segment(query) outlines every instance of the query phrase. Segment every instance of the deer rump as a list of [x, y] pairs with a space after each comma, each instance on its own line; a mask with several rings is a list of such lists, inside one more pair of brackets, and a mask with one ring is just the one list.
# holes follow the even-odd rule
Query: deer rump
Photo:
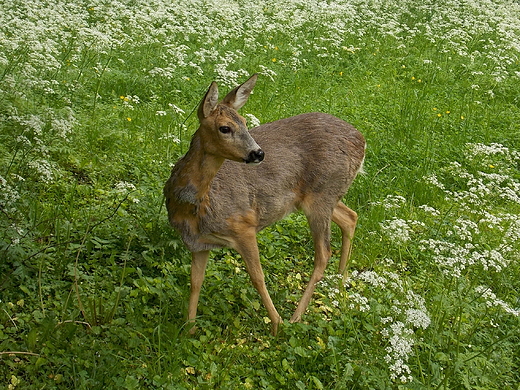
[[251, 130], [250, 133], [265, 153], [265, 159], [261, 164], [252, 166], [247, 164], [226, 160], [219, 169], [211, 184], [209, 192], [209, 201], [200, 212], [196, 229], [185, 226], [176, 226], [180, 232], [187, 247], [193, 252], [202, 251], [225, 247], [236, 247], [233, 240], [241, 226], [255, 226], [257, 232], [301, 208], [308, 217], [318, 215], [327, 216], [330, 225], [330, 215], [340, 199], [345, 194], [362, 165], [365, 141], [362, 135], [350, 124], [329, 114], [319, 113], [307, 113], [265, 124]]

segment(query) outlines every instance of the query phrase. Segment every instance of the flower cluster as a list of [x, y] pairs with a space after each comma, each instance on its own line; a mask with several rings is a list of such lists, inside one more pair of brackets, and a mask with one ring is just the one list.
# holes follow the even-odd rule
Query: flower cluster
[[[422, 205], [414, 208], [414, 213], [420, 220], [400, 218], [407, 201], [404, 197], [391, 195], [379, 202], [372, 202], [373, 206], [382, 207], [386, 213], [391, 212], [394, 216], [381, 222], [379, 232], [390, 242], [390, 249], [399, 246], [416, 246], [420, 251], [421, 255], [433, 260], [434, 264], [449, 278], [464, 281], [463, 276], [477, 268], [486, 274], [503, 272], [513, 261], [519, 258], [520, 223], [516, 212], [519, 208], [520, 184], [518, 180], [519, 153], [497, 143], [488, 145], [480, 144], [467, 144], [462, 160], [450, 164], [424, 179], [426, 183], [437, 189], [451, 209], [444, 210], [428, 205]], [[380, 332], [387, 340], [385, 361], [388, 365], [392, 379], [407, 382], [412, 381], [412, 370], [408, 363], [417, 339], [416, 330], [429, 328], [431, 322], [423, 297], [406, 288], [397, 274], [386, 271], [380, 272], [370, 271], [353, 271], [348, 281], [350, 288], [346, 295], [349, 309], [379, 314], [384, 327]], [[520, 310], [498, 296], [492, 289], [482, 283], [474, 291], [487, 306], [517, 317], [520, 315]], [[369, 293], [379, 288], [385, 292], [378, 295], [378, 300], [371, 299]], [[395, 266], [396, 262], [386, 259], [382, 263], [385, 267]], [[386, 314], [384, 309], [388, 301], [390, 309]], [[365, 304], [360, 298], [368, 298]]]
[[415, 220], [408, 220], [406, 221], [402, 219], [395, 217], [389, 220], [385, 220], [384, 222], [380, 223], [381, 229], [386, 237], [391, 241], [395, 243], [400, 245], [405, 244], [411, 240], [413, 232], [417, 229], [426, 226], [423, 222]]
[[372, 305], [374, 309], [381, 317], [380, 321], [383, 326], [381, 333], [389, 341], [386, 350], [385, 361], [389, 367], [391, 379], [400, 381], [404, 383], [412, 380], [411, 371], [407, 362], [413, 351], [412, 348], [415, 343], [415, 329], [426, 329], [430, 324], [430, 317], [423, 298], [419, 295], [406, 287], [398, 274], [386, 271], [380, 274], [374, 271], [368, 271], [360, 272], [354, 271], [346, 283], [353, 284], [361, 281], [369, 289], [376, 288], [391, 294], [392, 299], [387, 302]]
[[377, 206], [382, 206], [385, 210], [398, 209], [402, 207], [406, 202], [406, 198], [402, 196], [398, 195], [387, 195], [384, 200], [380, 201], [371, 202], [372, 205]]
[[244, 116], [247, 118], [249, 127], [253, 128], [256, 127], [260, 126], [260, 120], [254, 115], [249, 113]]
[[[326, 276], [321, 283], [326, 289], [333, 306], [338, 307], [344, 303], [350, 312], [371, 313], [379, 320], [376, 326], [380, 328], [380, 332], [387, 342], [384, 360], [388, 367], [391, 379], [405, 383], [413, 380], [410, 368], [407, 363], [411, 355], [417, 338], [416, 329], [427, 329], [431, 321], [424, 298], [407, 287], [399, 275], [393, 272], [385, 271], [379, 273], [373, 270], [359, 271], [354, 270], [344, 283], [341, 289], [336, 287], [343, 278], [339, 275]], [[391, 264], [390, 258], [386, 260]]]
[[0, 176], [0, 209], [5, 213], [10, 214], [16, 212], [16, 208], [15, 205], [18, 200], [20, 196], [19, 192], [12, 186], [7, 182], [7, 180]]
[[[484, 145], [480, 144], [468, 144], [465, 156], [467, 161], [465, 165], [455, 161], [437, 174], [425, 178], [426, 182], [434, 185], [444, 193], [446, 201], [458, 208], [460, 215], [446, 230], [444, 239], [431, 238], [420, 241], [420, 249], [431, 253], [446, 274], [458, 277], [470, 266], [479, 265], [485, 270], [501, 271], [514, 259], [519, 257], [517, 243], [520, 236], [518, 217], [515, 213], [499, 212], [491, 212], [497, 204], [503, 204], [505, 209], [520, 205], [520, 182], [516, 179], [515, 170], [520, 162], [520, 154], [499, 144]], [[442, 183], [448, 178], [455, 184], [450, 187]]]
[[[21, 78], [7, 73], [5, 83], [22, 90], [26, 87], [37, 88], [46, 94], [57, 95], [63, 87], [71, 91], [78, 87], [71, 83], [62, 83], [54, 76], [69, 72], [82, 76], [85, 64], [97, 77], [110, 70], [110, 61], [125, 62], [122, 54], [112, 60], [111, 55], [121, 48], [157, 47], [157, 59], [142, 71], [155, 78], [189, 80], [208, 71], [227, 86], [235, 86], [239, 76], [250, 73], [240, 65], [249, 57], [260, 50], [266, 54], [262, 72], [272, 78], [275, 74], [274, 65], [286, 64], [296, 71], [307, 63], [304, 54], [326, 58], [336, 58], [365, 49], [364, 37], [371, 35], [391, 38], [396, 41], [396, 47], [406, 47], [413, 44], [415, 39], [425, 39], [438, 45], [441, 51], [465, 58], [469, 73], [484, 72], [498, 82], [518, 75], [513, 67], [520, 45], [519, 5], [488, 0], [481, 2], [468, 1], [461, 8], [455, 0], [445, 0], [443, 4], [433, 8], [427, 3], [421, 4], [408, 0], [388, 12], [391, 5], [381, 1], [374, 1], [369, 8], [360, 0], [340, 0], [330, 4], [322, 1], [304, 2], [297, 0], [271, 3], [224, 1], [217, 4], [194, 1], [187, 3], [170, 3], [159, 0], [129, 2], [122, 0], [106, 3], [100, 0], [90, 1], [88, 8], [63, 1], [49, 3], [39, 0], [4, 6], [0, 21], [0, 39], [4, 49], [0, 54], [0, 66], [13, 69], [18, 65]], [[304, 28], [318, 25], [326, 28], [312, 40], [298, 39]], [[472, 68], [480, 63], [486, 63], [485, 71]], [[425, 58], [425, 66], [441, 66]], [[411, 9], [423, 17], [409, 18]], [[93, 46], [103, 55], [92, 55]], [[281, 37], [280, 42], [274, 42], [273, 36]], [[16, 64], [24, 54], [23, 64]], [[232, 42], [240, 42], [238, 50]]]
[[387, 337], [389, 341], [389, 346], [386, 348], [387, 354], [384, 359], [389, 365], [392, 380], [399, 378], [401, 382], [405, 383], [413, 380], [409, 366], [406, 363], [407, 357], [411, 354], [414, 343], [412, 338], [413, 330], [406, 328], [404, 323], [400, 321], [397, 321], [390, 324], [390, 326], [382, 331], [383, 336]]
[[500, 299], [493, 293], [489, 287], [482, 286], [478, 286], [475, 290], [476, 293], [480, 295], [485, 300], [487, 307], [498, 307], [502, 309], [507, 313], [511, 314], [517, 317], [520, 317], [520, 309], [513, 309], [509, 304], [504, 301]]

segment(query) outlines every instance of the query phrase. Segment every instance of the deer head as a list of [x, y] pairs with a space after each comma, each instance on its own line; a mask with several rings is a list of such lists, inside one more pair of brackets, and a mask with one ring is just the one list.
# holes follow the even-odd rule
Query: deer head
[[218, 104], [218, 87], [215, 81], [211, 84], [198, 109], [198, 115], [200, 123], [199, 132], [205, 152], [211, 155], [225, 159], [248, 163], [260, 163], [264, 158], [264, 152], [250, 135], [246, 125], [246, 120], [237, 112], [247, 101], [256, 83], [257, 75], [255, 74], [244, 83], [233, 90]]

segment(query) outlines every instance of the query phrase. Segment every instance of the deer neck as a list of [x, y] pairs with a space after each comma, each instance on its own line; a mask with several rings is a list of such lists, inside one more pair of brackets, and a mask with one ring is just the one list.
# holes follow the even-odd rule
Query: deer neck
[[193, 138], [189, 150], [177, 165], [181, 169], [177, 173], [175, 182], [173, 183], [174, 189], [174, 194], [178, 203], [195, 206], [195, 210], [197, 213], [204, 210], [205, 208], [209, 203], [209, 191], [213, 180], [225, 159], [205, 152], [201, 147], [201, 143], [200, 136], [196, 133]]

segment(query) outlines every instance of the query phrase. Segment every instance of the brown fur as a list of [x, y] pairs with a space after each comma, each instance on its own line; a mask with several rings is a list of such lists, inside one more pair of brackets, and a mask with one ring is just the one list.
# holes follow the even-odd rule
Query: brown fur
[[[256, 243], [256, 233], [300, 208], [307, 216], [315, 245], [315, 269], [302, 299], [290, 321], [298, 321], [309, 303], [316, 283], [321, 279], [330, 255], [330, 220], [334, 221], [342, 229], [343, 243], [339, 271], [344, 272], [348, 258], [357, 218], [357, 214], [340, 201], [360, 169], [364, 159], [365, 139], [353, 126], [331, 115], [320, 113], [308, 113], [262, 125], [248, 132], [243, 119], [236, 112], [246, 101], [256, 80], [256, 75], [228, 94], [221, 104], [216, 105], [216, 84], [212, 84], [199, 109], [200, 128], [194, 135], [189, 151], [175, 166], [164, 190], [170, 223], [179, 231], [185, 243], [192, 253], [192, 291], [190, 299], [189, 320], [194, 320], [203, 276], [210, 250], [222, 247], [231, 247], [242, 255], [253, 283], [259, 292], [272, 322], [272, 330], [274, 334], [281, 319], [273, 305], [265, 286]], [[238, 163], [260, 147], [266, 156], [262, 164], [253, 166]], [[233, 136], [218, 132], [223, 126], [233, 127]]]

